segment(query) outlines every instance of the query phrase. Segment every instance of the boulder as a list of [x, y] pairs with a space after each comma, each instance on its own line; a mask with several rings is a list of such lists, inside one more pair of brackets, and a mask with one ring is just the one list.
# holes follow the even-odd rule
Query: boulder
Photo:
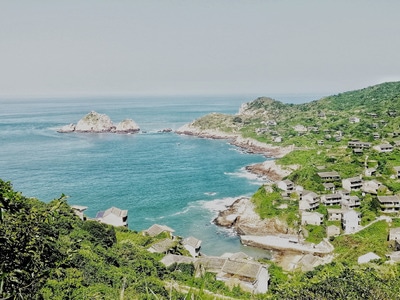
[[70, 123], [72, 124], [66, 125], [57, 130], [57, 131], [61, 133], [65, 133], [74, 132], [75, 130], [75, 126], [76, 128], [75, 124], [74, 124]]
[[106, 115], [104, 114], [100, 114], [94, 111], [91, 111], [90, 113], [85, 116], [80, 120], [78, 122], [75, 128], [76, 133], [77, 132], [92, 132], [96, 133], [101, 132], [109, 132], [115, 129], [115, 127], [113, 123], [110, 118]]
[[138, 125], [131, 119], [126, 119], [122, 121], [116, 126], [116, 133], [135, 133], [140, 131], [140, 129]]

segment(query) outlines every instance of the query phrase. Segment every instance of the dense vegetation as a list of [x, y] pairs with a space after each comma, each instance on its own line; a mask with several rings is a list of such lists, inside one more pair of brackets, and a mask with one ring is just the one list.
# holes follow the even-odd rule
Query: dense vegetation
[[[311, 272], [304, 273], [296, 272], [288, 274], [272, 263], [270, 269], [271, 276], [270, 291], [263, 295], [250, 295], [237, 288], [229, 289], [221, 282], [215, 280], [215, 275], [208, 273], [199, 278], [195, 277], [193, 265], [174, 265], [168, 268], [159, 263], [161, 255], [149, 253], [146, 248], [161, 237], [151, 238], [124, 228], [116, 228], [93, 221], [82, 221], [74, 214], [63, 196], [46, 204], [36, 199], [28, 198], [13, 190], [11, 184], [0, 180], [0, 252], [2, 256], [0, 274], [0, 299], [186, 299], [191, 296], [195, 299], [217, 299], [223, 295], [238, 299], [337, 299], [341, 298], [364, 299], [395, 299], [400, 292], [400, 267], [379, 264], [369, 264], [365, 267], [356, 266], [342, 254], [338, 262], [320, 267]], [[347, 253], [342, 247], [360, 246], [355, 242], [337, 240], [339, 252]], [[369, 239], [367, 231], [354, 239]], [[381, 241], [376, 241], [370, 247], [378, 247]]]

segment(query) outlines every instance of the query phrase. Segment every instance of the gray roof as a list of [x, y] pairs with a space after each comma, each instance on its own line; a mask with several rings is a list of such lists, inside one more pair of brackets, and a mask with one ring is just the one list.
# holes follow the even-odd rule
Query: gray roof
[[111, 214], [118, 216], [122, 218], [126, 217], [128, 213], [128, 210], [122, 210], [116, 207], [112, 207], [104, 211], [103, 217], [104, 217]]
[[173, 240], [169, 239], [165, 239], [161, 241], [154, 244], [149, 248], [148, 249], [149, 251], [159, 253], [164, 253], [166, 252], [175, 245], [175, 242]]
[[167, 267], [175, 263], [179, 264], [184, 263], [188, 264], [193, 263], [194, 263], [195, 259], [191, 257], [179, 255], [172, 254], [168, 254], [160, 261]]
[[153, 237], [158, 235], [163, 232], [168, 232], [172, 233], [175, 231], [168, 226], [155, 224], [148, 228], [149, 229], [142, 231], [146, 234]]
[[397, 195], [393, 195], [391, 196], [379, 196], [377, 197], [379, 202], [400, 202], [400, 200]]
[[224, 265], [222, 269], [223, 272], [233, 275], [235, 275], [252, 279], [256, 279], [259, 273], [263, 266], [263, 265], [260, 264], [255, 262], [240, 260], [227, 260]]
[[208, 256], [204, 257], [201, 257], [197, 259], [196, 264], [198, 267], [200, 266], [204, 267], [206, 271], [213, 272], [217, 272], [221, 271], [222, 268], [227, 260], [227, 258], [218, 257], [212, 256]]
[[196, 249], [200, 247], [202, 241], [196, 238], [192, 237], [189, 237], [184, 239], [183, 238], [182, 243], [183, 245], [187, 245], [192, 247]]

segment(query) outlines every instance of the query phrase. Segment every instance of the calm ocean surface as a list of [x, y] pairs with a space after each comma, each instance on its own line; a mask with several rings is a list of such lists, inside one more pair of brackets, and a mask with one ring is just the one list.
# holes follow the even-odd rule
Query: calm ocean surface
[[[242, 103], [254, 100], [246, 97], [192, 97], [159, 97], [50, 99], [0, 100], [0, 178], [13, 183], [14, 189], [29, 197], [35, 197], [46, 202], [58, 197], [63, 193], [69, 196], [68, 203], [88, 206], [87, 215], [93, 218], [98, 211], [114, 206], [129, 210], [129, 229], [140, 231], [155, 223], [168, 225], [176, 230], [176, 234], [183, 236], [193, 236], [202, 240], [202, 251], [209, 255], [219, 255], [225, 252], [244, 251], [255, 256], [269, 256], [262, 251], [241, 246], [238, 238], [229, 230], [215, 226], [211, 221], [227, 202], [241, 196], [250, 196], [263, 183], [243, 170], [246, 165], [265, 161], [263, 156], [246, 154], [225, 141], [204, 139], [157, 132], [165, 128], [177, 129], [182, 125], [210, 112], [236, 113]], [[91, 110], [106, 114], [116, 123], [126, 118], [132, 118], [141, 127], [142, 133], [133, 135], [101, 134], [60, 134], [55, 131], [63, 125], [76, 122]], [[318, 98], [293, 98], [293, 102], [311, 100]]]

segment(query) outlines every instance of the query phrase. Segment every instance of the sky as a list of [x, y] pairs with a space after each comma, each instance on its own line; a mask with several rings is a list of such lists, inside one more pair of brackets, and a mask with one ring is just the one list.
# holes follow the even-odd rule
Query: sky
[[57, 0], [0, 0], [0, 96], [71, 96], [94, 95], [148, 95], [257, 94], [261, 96], [272, 94], [294, 94], [321, 93], [332, 94], [362, 88], [383, 82], [400, 80], [400, 1], [396, 0], [291, 0], [246, 0], [158, 0]]

